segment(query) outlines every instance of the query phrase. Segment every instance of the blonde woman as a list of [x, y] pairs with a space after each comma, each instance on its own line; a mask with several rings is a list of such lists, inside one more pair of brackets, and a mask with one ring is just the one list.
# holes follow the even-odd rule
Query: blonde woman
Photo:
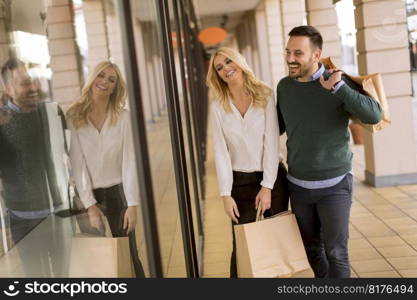
[[134, 161], [134, 151], [129, 113], [125, 108], [126, 86], [118, 66], [106, 60], [98, 64], [86, 81], [79, 99], [71, 105], [67, 113], [68, 123], [72, 133], [70, 154], [76, 186], [82, 203], [87, 210], [88, 216], [91, 226], [101, 231], [103, 227], [101, 219], [104, 214], [107, 219], [114, 237], [129, 236], [129, 246], [137, 277], [144, 277], [143, 269], [139, 260], [136, 246], [135, 231], [139, 194], [137, 176]]
[[[270, 215], [287, 209], [288, 202], [282, 206], [279, 200], [283, 191], [277, 191], [277, 172], [281, 179], [285, 180], [285, 170], [278, 173], [279, 163], [279, 132], [276, 108], [271, 88], [256, 78], [242, 55], [230, 48], [221, 47], [212, 55], [207, 76], [207, 83], [214, 100], [211, 106], [211, 119], [216, 168], [221, 197], [223, 198], [225, 212], [231, 219], [233, 224], [253, 222], [256, 217], [256, 208], [260, 205], [264, 215]], [[233, 234], [233, 250], [231, 259], [230, 276], [237, 277], [235, 245]], [[273, 213], [270, 211], [272, 202]]]

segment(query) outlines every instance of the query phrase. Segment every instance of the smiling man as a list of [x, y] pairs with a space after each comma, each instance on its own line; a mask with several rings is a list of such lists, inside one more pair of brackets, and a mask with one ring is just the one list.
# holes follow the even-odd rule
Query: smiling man
[[327, 70], [319, 63], [323, 41], [320, 33], [313, 26], [298, 26], [290, 31], [286, 49], [286, 61], [288, 65], [289, 75], [281, 80], [277, 87], [277, 105], [280, 133], [287, 132], [287, 153], [288, 173], [291, 207], [296, 216], [309, 261], [316, 277], [350, 277], [350, 268], [348, 254], [348, 236], [349, 218], [352, 199], [352, 153], [349, 147], [349, 135], [348, 128], [349, 116], [353, 115], [365, 123], [373, 124], [380, 121], [381, 111], [379, 104], [372, 98], [361, 94], [354, 89], [354, 84], [346, 78], [342, 78], [340, 70]]
[[2, 66], [1, 73], [7, 94], [9, 98], [6, 105], [1, 108], [9, 113], [9, 120], [0, 125], [0, 178], [4, 187], [0, 194], [4, 200], [8, 215], [13, 242], [16, 244], [45, 218], [50, 214], [52, 209], [62, 202], [56, 176], [51, 145], [50, 129], [46, 103], [42, 101], [41, 92], [39, 81], [32, 79], [25, 64], [16, 58], [11, 58]]
[[15, 59], [11, 59], [6, 63], [2, 69], [2, 75], [5, 85], [5, 89], [10, 98], [7, 104], [9, 106], [13, 109], [22, 112], [28, 112], [36, 109], [41, 100], [40, 84], [38, 80], [31, 78], [25, 64]]

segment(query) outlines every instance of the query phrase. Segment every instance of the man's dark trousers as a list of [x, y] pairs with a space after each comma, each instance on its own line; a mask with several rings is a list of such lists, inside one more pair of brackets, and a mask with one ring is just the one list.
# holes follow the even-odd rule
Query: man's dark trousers
[[349, 220], [350, 211], [352, 200], [352, 174], [347, 174], [342, 181], [332, 187], [316, 189], [307, 189], [289, 182], [290, 199], [292, 211], [295, 213], [309, 261], [316, 277], [345, 278], [350, 277], [350, 268], [348, 254]]

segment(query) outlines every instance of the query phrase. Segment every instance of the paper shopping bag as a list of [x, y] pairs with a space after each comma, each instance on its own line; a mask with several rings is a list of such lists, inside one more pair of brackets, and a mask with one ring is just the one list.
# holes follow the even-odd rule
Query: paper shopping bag
[[69, 277], [109, 277], [113, 278], [126, 277], [133, 277], [131, 265], [128, 237], [119, 237], [115, 238], [109, 237], [95, 237], [79, 236], [72, 239], [71, 255], [70, 264]]
[[[353, 121], [359, 123], [362, 127], [371, 132], [376, 132], [382, 129], [391, 124], [391, 119], [388, 104], [385, 93], [382, 81], [381, 75], [378, 73], [362, 76], [351, 76], [345, 73], [342, 74], [347, 77], [354, 81], [358, 85], [360, 93], [365, 94], [374, 98], [380, 105], [382, 113], [382, 117], [380, 122], [376, 124], [365, 124], [354, 118], [352, 118]], [[330, 57], [328, 57], [320, 60], [324, 65], [326, 69], [337, 69], [336, 65], [332, 61]]]
[[288, 211], [263, 220], [234, 226], [236, 246], [238, 277], [242, 278], [249, 277], [290, 277], [296, 273], [310, 268], [295, 216], [292, 212]]
[[76, 233], [72, 239], [71, 251], [70, 258], [69, 277], [108, 277], [112, 278], [129, 277], [135, 277], [135, 275], [131, 258], [128, 237], [111, 237], [111, 233], [107, 221], [104, 221], [107, 236], [100, 236], [82, 233]]

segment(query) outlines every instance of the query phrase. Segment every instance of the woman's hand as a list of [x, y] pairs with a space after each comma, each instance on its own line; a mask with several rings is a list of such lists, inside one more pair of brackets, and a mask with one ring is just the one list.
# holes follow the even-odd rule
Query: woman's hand
[[93, 206], [88, 207], [87, 211], [90, 224], [94, 229], [95, 227], [98, 231], [102, 232], [104, 228], [104, 225], [102, 221], [102, 217], [104, 216], [102, 212], [97, 206], [96, 204], [92, 205]]
[[136, 226], [137, 220], [137, 206], [129, 206], [126, 210], [124, 217], [123, 228], [126, 232], [128, 234], [134, 230]]
[[231, 220], [237, 224], [239, 223], [237, 218], [240, 217], [239, 213], [235, 200], [230, 196], [222, 196], [224, 207], [226, 213], [231, 219]]
[[255, 200], [255, 209], [257, 209], [259, 204], [260, 203], [262, 211], [262, 214], [271, 207], [271, 189], [264, 187], [262, 187], [260, 191], [258, 193]]

